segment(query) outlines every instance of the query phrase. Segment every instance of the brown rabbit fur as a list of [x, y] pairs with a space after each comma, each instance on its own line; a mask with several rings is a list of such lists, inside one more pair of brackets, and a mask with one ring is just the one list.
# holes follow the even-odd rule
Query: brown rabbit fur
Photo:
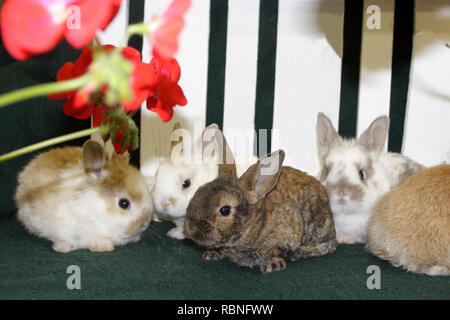
[[368, 223], [368, 234], [367, 249], [380, 258], [388, 261], [411, 272], [424, 273], [428, 275], [449, 275], [450, 271], [450, 165], [442, 165], [430, 168], [415, 174], [406, 179], [404, 183], [387, 194], [379, 200]]
[[[313, 177], [290, 167], [282, 167], [284, 152], [280, 150], [263, 157], [253, 165], [238, 179], [233, 158], [225, 140], [218, 130], [215, 137], [220, 143], [221, 158], [225, 159], [224, 155], [231, 158], [219, 165], [219, 174], [216, 179], [198, 189], [188, 205], [185, 224], [185, 235], [199, 244], [211, 248], [203, 253], [203, 259], [214, 260], [226, 258], [240, 266], [250, 267], [259, 266], [261, 271], [265, 273], [284, 269], [286, 265], [285, 260], [293, 261], [299, 259], [325, 255], [334, 251], [337, 245], [333, 220], [326, 189]], [[274, 173], [268, 175], [260, 174], [268, 166], [277, 168]]]

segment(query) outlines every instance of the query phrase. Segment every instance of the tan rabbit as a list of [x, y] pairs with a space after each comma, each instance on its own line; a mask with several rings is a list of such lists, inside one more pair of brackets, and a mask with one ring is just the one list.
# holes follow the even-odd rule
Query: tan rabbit
[[82, 147], [73, 147], [57, 148], [40, 154], [31, 161], [19, 175], [19, 184], [15, 197], [18, 210], [18, 218], [31, 233], [53, 242], [53, 250], [63, 252], [84, 248], [94, 251], [114, 251], [114, 246], [140, 240], [140, 234], [148, 227], [152, 214], [152, 200], [144, 180], [139, 171], [128, 164], [128, 157], [114, 155], [109, 160], [101, 145], [93, 141], [88, 141]]
[[234, 159], [221, 132], [217, 130], [216, 138], [219, 145], [221, 164], [219, 164], [219, 173], [217, 178], [198, 189], [188, 205], [185, 224], [185, 235], [199, 244], [211, 248], [203, 254], [203, 259], [210, 260], [227, 258], [240, 266], [252, 267], [258, 266], [263, 273], [281, 270], [286, 267], [285, 260], [293, 261], [299, 259], [325, 255], [335, 250], [337, 246], [333, 221], [326, 190], [315, 178], [290, 167], [282, 167], [284, 152], [280, 150], [263, 157], [246, 171], [241, 177], [237, 178]]
[[422, 273], [429, 275], [449, 275], [450, 269], [450, 165], [440, 165], [415, 174], [406, 179], [404, 183], [391, 191], [379, 200], [368, 223], [368, 234], [367, 249], [380, 258], [389, 261], [395, 266], [401, 267], [411, 272]]

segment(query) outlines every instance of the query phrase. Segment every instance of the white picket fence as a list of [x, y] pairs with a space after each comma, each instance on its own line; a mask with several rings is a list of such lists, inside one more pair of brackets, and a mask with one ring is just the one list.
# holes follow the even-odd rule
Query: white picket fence
[[[315, 175], [319, 168], [316, 146], [315, 126], [317, 113], [321, 111], [328, 115], [337, 127], [340, 106], [341, 52], [343, 38], [344, 0], [279, 0], [275, 90], [273, 125], [272, 150], [283, 148], [287, 155], [285, 163]], [[415, 11], [415, 27], [408, 99], [402, 153], [427, 166], [435, 165], [450, 160], [450, 0], [416, 0]], [[156, 155], [167, 155], [169, 146], [169, 135], [174, 121], [181, 121], [184, 126], [193, 131], [196, 120], [204, 127], [206, 112], [210, 0], [193, 0], [193, 5], [186, 18], [186, 26], [182, 33], [180, 49], [176, 57], [181, 65], [182, 72], [180, 83], [188, 100], [187, 107], [176, 107], [174, 119], [168, 123], [162, 123], [154, 113], [142, 108], [141, 119], [141, 171], [150, 174], [153, 169], [150, 159]], [[254, 129], [259, 15], [259, 0], [229, 0], [226, 60], [226, 70], [223, 126], [225, 134], [231, 129]], [[380, 9], [380, 28], [370, 29], [366, 21], [373, 18], [374, 11], [365, 12], [363, 24], [357, 131], [359, 135], [377, 116], [389, 113], [394, 15], [394, 0], [364, 0], [364, 10], [374, 5]], [[103, 43], [118, 44], [123, 35], [127, 21], [128, 0], [123, 5], [114, 22], [100, 37]], [[170, 0], [145, 0], [145, 20], [165, 10]], [[150, 60], [150, 42], [145, 38], [143, 49], [144, 62]], [[239, 148], [231, 142], [233, 150]]]

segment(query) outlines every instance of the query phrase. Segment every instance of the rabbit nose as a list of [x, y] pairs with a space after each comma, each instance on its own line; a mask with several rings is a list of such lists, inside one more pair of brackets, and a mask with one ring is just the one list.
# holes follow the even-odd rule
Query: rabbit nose
[[339, 190], [337, 193], [338, 197], [341, 198], [345, 198], [348, 194], [346, 190]]
[[167, 208], [169, 205], [170, 204], [168, 200], [164, 199], [162, 201], [161, 199], [161, 203], [160, 201], [162, 207], [165, 208]]

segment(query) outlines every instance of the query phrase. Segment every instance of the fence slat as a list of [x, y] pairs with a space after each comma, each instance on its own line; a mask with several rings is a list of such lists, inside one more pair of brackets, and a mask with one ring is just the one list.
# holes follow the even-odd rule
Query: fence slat
[[123, 1], [119, 10], [115, 18], [104, 31], [100, 31], [96, 34], [98, 38], [102, 44], [111, 44], [117, 46], [121, 46], [121, 40], [125, 33], [128, 23], [128, 16], [129, 0]]
[[412, 64], [403, 148], [404, 154], [428, 166], [436, 165], [446, 160], [450, 161], [450, 96], [449, 92], [450, 74], [450, 50], [447, 45], [450, 41], [450, 7], [441, 1], [421, 0], [416, 0], [415, 17], [415, 31]]
[[344, 25], [343, 30], [344, 36], [342, 56], [341, 81], [340, 86], [340, 106], [338, 131], [341, 136], [346, 137], [354, 137], [357, 131], [358, 105], [360, 78], [361, 45], [362, 37], [363, 7], [364, 1], [345, 0]]
[[[228, 20], [226, 74], [224, 106], [224, 119], [223, 128], [231, 148], [234, 152], [242, 154], [253, 154], [253, 146], [254, 134], [250, 133], [254, 128], [254, 110], [256, 91], [256, 82], [258, 46], [259, 0], [251, 1], [229, 0]], [[236, 129], [240, 131], [247, 133], [246, 139], [242, 139], [236, 135]]]
[[[367, 128], [374, 119], [381, 115], [389, 115], [391, 79], [392, 51], [394, 15], [394, 6], [395, 2], [391, 0], [365, 0], [364, 5], [364, 18], [362, 28], [362, 38], [361, 61], [358, 114], [357, 131], [358, 136]], [[379, 25], [377, 25], [377, 19], [379, 19]], [[387, 143], [385, 147], [387, 150]]]
[[272, 140], [272, 150], [283, 148], [286, 152], [285, 164], [293, 166], [315, 175], [319, 169], [319, 162], [317, 154], [315, 127], [318, 112], [323, 111], [337, 125], [339, 110], [340, 84], [341, 74], [341, 56], [343, 24], [344, 1], [288, 1], [279, 2], [277, 62], [275, 90], [274, 129], [278, 130], [278, 136], [275, 131]]
[[[173, 119], [167, 123], [162, 123], [155, 113], [149, 111], [144, 107], [142, 108], [141, 119], [141, 171], [147, 175], [152, 175], [155, 168], [152, 160], [155, 155], [169, 155], [169, 138], [174, 121], [180, 121], [182, 126], [194, 132], [195, 123], [204, 126], [205, 122], [208, 55], [209, 21], [210, 1], [193, 1], [191, 7], [186, 16], [185, 27], [181, 34], [180, 47], [176, 57], [181, 67], [181, 76], [179, 84], [182, 88], [188, 101], [187, 105], [183, 107], [176, 107]], [[171, 1], [165, 0], [146, 0], [146, 7], [145, 18], [147, 22], [155, 14], [160, 14]], [[151, 49], [148, 39], [144, 39], [143, 55], [145, 61], [149, 61]]]

